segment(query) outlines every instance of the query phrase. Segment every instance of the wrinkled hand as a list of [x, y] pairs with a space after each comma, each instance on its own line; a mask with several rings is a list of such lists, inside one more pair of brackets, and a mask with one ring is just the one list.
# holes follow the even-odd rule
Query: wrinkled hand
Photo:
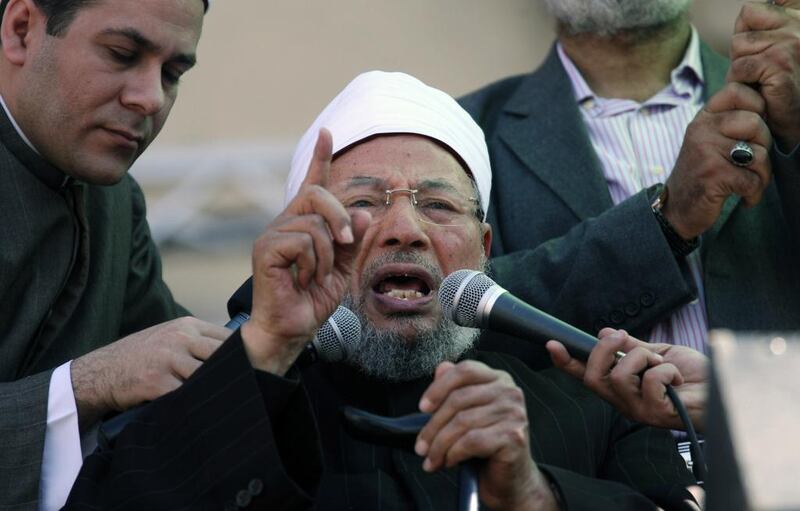
[[[593, 349], [586, 363], [571, 357], [563, 345], [556, 341], [549, 341], [546, 346], [556, 367], [583, 381], [588, 388], [611, 404], [626, 416], [634, 420], [660, 427], [676, 429], [685, 429], [675, 409], [666, 395], [666, 385], [672, 385], [686, 408], [696, 430], [701, 431], [704, 427], [705, 406], [707, 395], [707, 379], [708, 357], [688, 347], [665, 344], [651, 344], [635, 339], [624, 331], [605, 328], [600, 332], [598, 345]], [[615, 365], [614, 354], [618, 351], [626, 352], [625, 356]]]
[[352, 272], [352, 264], [370, 220], [369, 213], [357, 212], [350, 216], [341, 203], [325, 188], [330, 170], [332, 142], [330, 133], [324, 129], [320, 132], [308, 173], [299, 192], [282, 213], [268, 226], [265, 232], [254, 244], [252, 260], [253, 270], [253, 305], [250, 319], [241, 329], [244, 345], [253, 367], [281, 375], [285, 373], [322, 323], [330, 316], [341, 301], [349, 285]]
[[142, 330], [74, 360], [71, 365], [71, 378], [80, 421], [83, 426], [91, 424], [110, 411], [122, 411], [147, 401], [151, 401], [179, 387], [231, 334], [229, 329], [189, 317], [183, 317]]
[[523, 393], [507, 373], [495, 370], [475, 361], [465, 361], [458, 364], [444, 362], [437, 367], [434, 380], [421, 398], [420, 410], [433, 415], [418, 436], [415, 451], [426, 458], [422, 467], [429, 472], [444, 467], [450, 467], [472, 458], [485, 459], [479, 474], [479, 492], [481, 500], [492, 510], [556, 509], [556, 503], [544, 476], [540, 472], [530, 456], [528, 422]]
[[800, 0], [776, 0], [775, 5], [749, 2], [743, 6], [737, 19], [731, 45], [730, 55], [732, 63], [728, 75], [728, 80], [752, 85], [763, 97], [766, 103], [766, 122], [782, 150], [791, 151], [800, 141]]
[[[663, 214], [680, 236], [688, 240], [701, 234], [711, 227], [720, 215], [724, 201], [732, 194], [738, 194], [747, 206], [753, 206], [759, 202], [771, 178], [771, 165], [767, 154], [772, 142], [770, 132], [761, 116], [765, 108], [764, 99], [750, 87], [737, 83], [730, 83], [712, 97], [687, 128], [683, 143], [674, 169], [667, 182], [669, 196], [662, 210]], [[754, 162], [748, 167], [738, 167], [730, 161], [730, 150], [738, 140], [749, 142], [754, 152]]]

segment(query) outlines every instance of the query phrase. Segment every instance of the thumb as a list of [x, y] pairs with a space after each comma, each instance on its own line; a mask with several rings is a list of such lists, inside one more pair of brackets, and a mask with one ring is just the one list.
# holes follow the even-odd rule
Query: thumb
[[371, 215], [365, 211], [355, 211], [350, 214], [353, 237], [353, 242], [348, 244], [336, 243], [335, 248], [335, 264], [338, 269], [348, 276], [352, 270], [352, 265], [360, 250], [363, 239], [371, 223]]
[[800, 0], [767, 0], [767, 3], [790, 9], [800, 9]]
[[456, 367], [454, 363], [448, 361], [444, 361], [437, 366], [435, 370], [434, 376], [434, 380], [441, 378], [442, 376], [454, 367]]
[[551, 340], [546, 343], [546, 348], [550, 355], [553, 362], [554, 366], [563, 371], [571, 376], [582, 380], [584, 376], [586, 367], [584, 363], [570, 356], [564, 345], [557, 341]]
[[768, 4], [769, 3], [783, 8], [783, 12], [796, 20], [800, 20], [800, 0], [768, 0]]

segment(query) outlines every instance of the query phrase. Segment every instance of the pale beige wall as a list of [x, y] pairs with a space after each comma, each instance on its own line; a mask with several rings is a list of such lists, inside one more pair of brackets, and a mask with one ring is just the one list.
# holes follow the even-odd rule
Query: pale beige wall
[[[216, 0], [205, 22], [204, 34], [199, 49], [200, 65], [185, 78], [178, 103], [157, 145], [205, 143], [210, 140], [233, 139], [295, 138], [303, 131], [324, 104], [357, 73], [374, 68], [406, 71], [457, 96], [498, 78], [532, 69], [548, 51], [553, 36], [552, 23], [537, 0]], [[728, 32], [741, 2], [736, 0], [696, 0], [695, 19], [705, 36], [718, 40], [718, 33]]]

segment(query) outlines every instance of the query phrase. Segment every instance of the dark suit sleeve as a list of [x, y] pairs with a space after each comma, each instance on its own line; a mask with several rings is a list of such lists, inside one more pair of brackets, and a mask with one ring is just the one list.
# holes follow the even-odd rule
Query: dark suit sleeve
[[35, 509], [37, 505], [47, 419], [47, 408], [50, 379], [53, 371], [49, 370], [17, 381], [0, 383], [0, 417], [2, 417], [2, 433], [0, 433], [0, 509]]
[[188, 311], [177, 303], [162, 278], [161, 260], [156, 246], [152, 238], [146, 218], [146, 209], [144, 196], [138, 184], [130, 177], [132, 209], [132, 220], [131, 249], [124, 305], [125, 312], [121, 326], [120, 336], [124, 336], [141, 330], [148, 327], [177, 317], [189, 315]]
[[594, 511], [655, 510], [657, 505], [666, 510], [685, 510], [684, 499], [693, 500], [686, 487], [695, 483], [676, 447], [669, 431], [646, 426], [628, 420], [569, 376], [554, 369], [534, 372], [517, 360], [503, 355], [481, 355], [494, 367], [507, 371], [524, 391], [530, 423], [532, 456], [539, 468], [558, 490], [565, 509], [572, 511]]
[[653, 509], [677, 510], [688, 509], [686, 502], [695, 502], [686, 487], [695, 484], [679, 455], [669, 432], [632, 422], [615, 413], [616, 419], [609, 436], [610, 442], [598, 474], [599, 478], [592, 478], [554, 466], [540, 465], [540, 469], [557, 485], [567, 510], [628, 510]]
[[635, 333], [642, 333], [679, 306], [694, 299], [697, 292], [684, 259], [677, 259], [671, 251], [651, 210], [648, 190], [643, 190], [596, 217], [582, 221], [567, 231], [565, 235], [545, 241], [534, 248], [514, 251], [491, 259], [491, 267], [496, 280], [513, 294], [594, 335], [604, 327], [625, 328]]
[[791, 229], [796, 241], [800, 242], [800, 144], [792, 152], [785, 154], [776, 149], [772, 151], [771, 157], [773, 172], [785, 217]]
[[253, 370], [248, 360], [238, 331], [179, 389], [151, 403], [141, 415], [127, 426], [106, 449], [99, 449], [86, 459], [70, 495], [65, 509], [264, 509], [307, 509], [311, 506], [321, 472], [321, 459], [317, 433], [306, 394], [296, 373], [283, 378]]

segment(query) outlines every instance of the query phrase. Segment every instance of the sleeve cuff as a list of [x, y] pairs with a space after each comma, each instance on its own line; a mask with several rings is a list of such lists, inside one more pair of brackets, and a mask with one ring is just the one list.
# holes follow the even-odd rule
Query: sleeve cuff
[[268, 416], [274, 420], [281, 415], [294, 392], [297, 390], [300, 384], [299, 372], [293, 365], [283, 378], [282, 377], [271, 373], [255, 370], [256, 380], [261, 392], [264, 397], [264, 402]]
[[39, 496], [40, 500], [40, 510], [58, 510], [63, 506], [83, 462], [77, 410], [72, 387], [70, 370], [71, 361], [60, 366], [53, 371], [50, 382], [48, 397], [47, 422], [43, 454]]

